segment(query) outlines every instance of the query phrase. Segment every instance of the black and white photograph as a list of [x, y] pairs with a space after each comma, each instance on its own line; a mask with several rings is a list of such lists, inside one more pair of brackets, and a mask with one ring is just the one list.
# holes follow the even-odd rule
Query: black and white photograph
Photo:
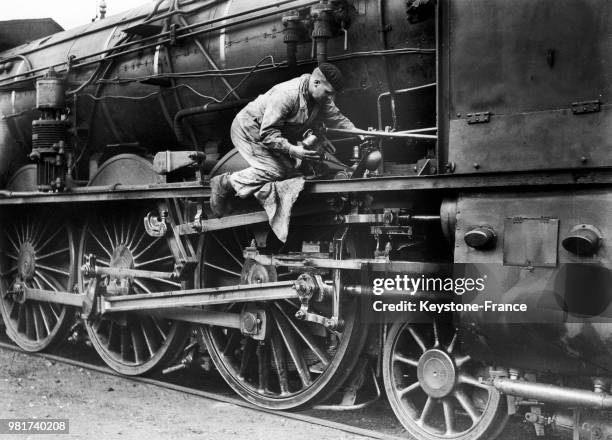
[[612, 440], [612, 101], [612, 2], [605, 0], [5, 0], [0, 3], [0, 439], [352, 440]]

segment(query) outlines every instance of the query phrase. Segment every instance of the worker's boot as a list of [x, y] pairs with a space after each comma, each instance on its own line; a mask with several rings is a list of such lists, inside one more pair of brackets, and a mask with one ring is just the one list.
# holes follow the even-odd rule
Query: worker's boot
[[210, 202], [210, 207], [212, 212], [215, 217], [220, 218], [231, 214], [232, 210], [232, 199], [235, 193], [229, 179], [230, 173], [226, 173], [215, 177], [210, 180], [211, 191]]

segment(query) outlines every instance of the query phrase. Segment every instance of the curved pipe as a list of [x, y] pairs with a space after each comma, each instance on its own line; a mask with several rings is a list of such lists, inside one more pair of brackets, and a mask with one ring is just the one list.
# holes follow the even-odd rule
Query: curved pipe
[[249, 103], [252, 99], [242, 99], [231, 101], [218, 103], [216, 102], [209, 103], [203, 106], [192, 107], [181, 110], [174, 115], [173, 127], [176, 138], [181, 144], [185, 143], [185, 135], [183, 127], [183, 120], [187, 117], [237, 108], [242, 107]]

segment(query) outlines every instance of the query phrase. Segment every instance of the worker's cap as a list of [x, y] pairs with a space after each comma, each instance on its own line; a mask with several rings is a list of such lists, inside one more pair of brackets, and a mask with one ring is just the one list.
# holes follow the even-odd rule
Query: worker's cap
[[336, 92], [340, 93], [343, 88], [343, 76], [340, 70], [334, 65], [330, 63], [324, 62], [319, 64], [318, 68], [321, 72], [327, 81], [329, 82]]

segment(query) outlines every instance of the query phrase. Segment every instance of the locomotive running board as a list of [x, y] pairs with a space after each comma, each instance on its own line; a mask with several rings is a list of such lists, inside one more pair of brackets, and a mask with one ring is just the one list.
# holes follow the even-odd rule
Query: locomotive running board
[[[557, 186], [578, 185], [582, 186], [599, 185], [612, 185], [612, 169], [577, 169], [575, 170], [538, 170], [526, 172], [462, 174], [451, 174], [420, 176], [381, 177], [352, 179], [306, 181], [304, 194], [331, 194], [349, 192], [410, 191], [451, 189], [460, 190], [475, 189], [482, 190], [483, 186], [489, 189], [497, 188], [502, 189], [547, 186]], [[150, 185], [123, 185], [99, 186], [76, 188], [62, 193], [20, 192], [0, 190], [0, 205], [63, 203], [70, 203], [177, 198], [209, 199], [210, 188], [195, 182], [182, 182]]]

